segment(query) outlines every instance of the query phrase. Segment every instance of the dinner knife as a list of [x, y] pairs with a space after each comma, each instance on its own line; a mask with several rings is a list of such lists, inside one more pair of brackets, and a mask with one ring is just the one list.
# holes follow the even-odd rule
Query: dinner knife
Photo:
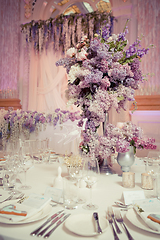
[[97, 232], [100, 234], [102, 233], [102, 230], [99, 223], [98, 213], [96, 212], [93, 213], [94, 220], [95, 218]]
[[48, 223], [53, 219], [57, 217], [60, 213], [64, 211], [65, 210], [61, 210], [59, 211], [47, 219], [42, 225], [32, 232], [31, 231], [30, 235], [33, 236], [37, 235], [40, 230]]
[[63, 219], [60, 219], [57, 223], [55, 227], [53, 227], [53, 229], [48, 232], [44, 237], [44, 238], [48, 238], [60, 224], [61, 224], [72, 214], [68, 214], [66, 215], [65, 215]]
[[40, 237], [46, 232], [49, 228], [61, 218], [66, 214], [64, 213], [61, 214], [51, 221], [51, 223], [44, 229], [39, 233], [38, 234], [37, 236]]

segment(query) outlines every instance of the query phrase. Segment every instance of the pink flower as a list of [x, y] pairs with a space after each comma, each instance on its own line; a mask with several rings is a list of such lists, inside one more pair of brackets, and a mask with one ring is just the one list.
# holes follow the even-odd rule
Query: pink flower
[[82, 61], [86, 59], [87, 59], [87, 55], [88, 55], [86, 51], [82, 48], [81, 51], [76, 54], [77, 59], [78, 61]]

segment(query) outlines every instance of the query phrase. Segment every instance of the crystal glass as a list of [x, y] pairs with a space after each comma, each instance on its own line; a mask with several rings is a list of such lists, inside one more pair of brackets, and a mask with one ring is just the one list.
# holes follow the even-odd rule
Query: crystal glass
[[21, 162], [22, 168], [25, 174], [25, 183], [21, 185], [23, 186], [19, 187], [21, 188], [19, 189], [26, 190], [31, 188], [31, 186], [28, 186], [26, 183], [26, 176], [27, 172], [33, 165], [33, 160], [32, 155], [33, 157], [31, 145], [30, 141], [25, 141], [23, 142], [22, 143], [22, 148], [21, 146], [22, 156], [22, 160]]
[[152, 177], [153, 183], [153, 195], [150, 197], [157, 197], [157, 177], [160, 170], [160, 158], [154, 157], [150, 158], [148, 158], [147, 161], [146, 170], [147, 168], [147, 173]]
[[[18, 154], [19, 156], [19, 142], [15, 141], [17, 142], [6, 142], [6, 144], [4, 144], [4, 156], [6, 156], [6, 162], [4, 170], [4, 172], [8, 172], [7, 171], [12, 175], [11, 179], [12, 183], [13, 183], [11, 188], [10, 189], [10, 194], [15, 195], [20, 193], [21, 192], [17, 190], [16, 185], [16, 181], [19, 170], [20, 164], [20, 160]], [[4, 175], [7, 176], [7, 174]], [[9, 188], [8, 189], [9, 191]]]
[[84, 179], [86, 183], [88, 188], [90, 189], [90, 202], [88, 204], [84, 205], [83, 206], [84, 209], [90, 210], [94, 210], [98, 208], [98, 206], [92, 203], [92, 188], [95, 183], [97, 183], [99, 175], [100, 175], [99, 166], [98, 161], [96, 159], [92, 160], [88, 158], [89, 159], [85, 159], [84, 166]]
[[37, 159], [38, 161], [36, 162], [41, 163], [45, 161], [45, 159], [47, 146], [47, 142], [45, 138], [44, 140], [39, 139], [37, 141], [36, 139], [37, 148], [36, 146], [37, 150], [37, 155], [36, 153]]
[[81, 204], [85, 203], [85, 198], [82, 197], [80, 191], [80, 182], [83, 178], [84, 174], [84, 165], [82, 162], [82, 164], [75, 166], [73, 166], [69, 167], [69, 174], [76, 179], [77, 184], [78, 188], [78, 196], [77, 203]]

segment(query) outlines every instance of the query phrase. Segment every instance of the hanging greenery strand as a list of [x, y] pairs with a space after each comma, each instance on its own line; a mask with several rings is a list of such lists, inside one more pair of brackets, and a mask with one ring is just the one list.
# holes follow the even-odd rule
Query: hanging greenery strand
[[[61, 15], [56, 18], [51, 18], [47, 20], [32, 21], [28, 23], [21, 25], [21, 31], [24, 35], [26, 43], [31, 43], [35, 51], [41, 52], [48, 47], [49, 43], [53, 42], [54, 50], [57, 51], [61, 48], [63, 52], [70, 47], [78, 43], [79, 39], [79, 36], [84, 34], [89, 37], [91, 34], [91, 29], [93, 32], [93, 34], [97, 32], [99, 28], [103, 26], [107, 23], [113, 26], [113, 21], [114, 17], [109, 13], [105, 12], [101, 13], [96, 11], [95, 12], [84, 14], [72, 14], [67, 16]], [[80, 28], [79, 23], [82, 23]]]

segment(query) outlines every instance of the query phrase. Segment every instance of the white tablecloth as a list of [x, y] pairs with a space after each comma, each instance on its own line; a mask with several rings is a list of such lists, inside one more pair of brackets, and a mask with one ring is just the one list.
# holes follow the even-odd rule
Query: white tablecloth
[[[122, 187], [122, 177], [115, 174], [107, 176], [102, 173], [96, 186], [93, 190], [93, 202], [98, 204], [99, 208], [97, 211], [105, 217], [107, 207], [113, 205], [115, 200], [120, 200], [122, 196], [123, 191], [138, 190], [142, 190], [140, 186], [141, 178], [141, 172], [144, 172], [144, 167], [141, 160], [139, 160], [132, 166], [131, 171], [136, 173], [135, 178], [136, 183], [135, 188], [131, 189], [126, 189]], [[51, 164], [35, 164], [34, 167], [29, 170], [27, 174], [27, 183], [33, 186], [30, 190], [24, 191], [26, 195], [32, 192], [39, 194], [43, 194], [48, 186], [53, 186], [53, 181], [57, 173], [58, 166], [61, 165], [58, 163]], [[0, 240], [24, 240], [37, 239], [39, 238], [30, 236], [30, 233], [42, 224], [46, 220], [44, 219], [37, 222], [20, 225], [16, 225], [0, 224]], [[61, 224], [50, 237], [49, 239], [62, 240], [82, 240], [80, 239], [86, 240], [90, 239], [105, 240], [107, 239], [110, 240], [114, 239], [112, 230], [109, 225], [107, 229], [103, 234], [93, 237], [84, 237], [76, 235], [71, 232], [65, 228], [65, 224]], [[133, 225], [124, 217], [125, 223], [135, 240], [140, 240], [144, 239], [147, 240], [160, 239], [160, 235], [148, 232], [140, 229]], [[65, 212], [69, 212], [72, 214], [85, 213], [89, 213], [90, 211], [82, 209], [82, 205], [78, 205], [78, 208], [75, 210], [65, 210]], [[65, 209], [60, 205], [56, 205], [58, 206], [52, 207], [52, 212], [49, 214], [51, 215], [61, 209]], [[118, 235], [120, 240], [126, 240], [128, 239], [123, 229], [121, 234]], [[80, 190], [84, 193], [88, 201], [89, 197], [89, 189], [85, 188]], [[66, 171], [65, 165], [63, 166], [62, 176]], [[146, 191], [145, 193], [146, 195], [151, 193], [151, 191]]]

